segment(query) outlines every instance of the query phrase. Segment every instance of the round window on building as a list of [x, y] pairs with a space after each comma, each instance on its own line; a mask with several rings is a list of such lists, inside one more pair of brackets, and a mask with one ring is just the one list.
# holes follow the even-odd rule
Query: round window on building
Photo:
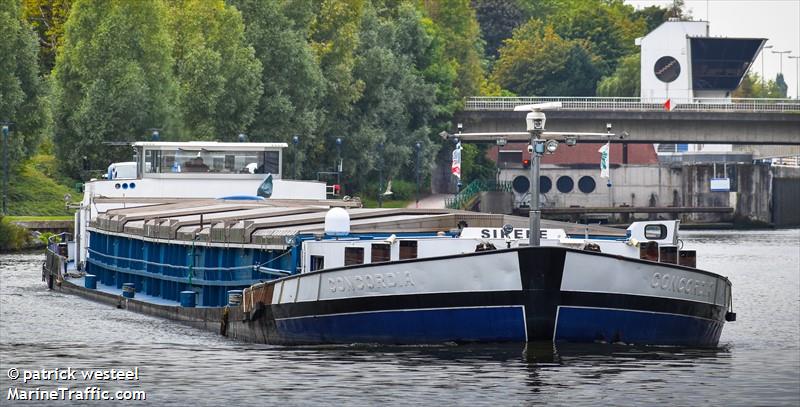
[[593, 178], [589, 176], [584, 176], [579, 179], [578, 186], [580, 191], [587, 194], [592, 192], [596, 189], [596, 184]]
[[518, 193], [523, 194], [528, 192], [530, 188], [530, 182], [528, 178], [524, 176], [518, 176], [513, 179], [512, 183], [512, 187], [514, 191]]
[[677, 79], [681, 71], [681, 67], [678, 61], [674, 58], [670, 56], [663, 56], [657, 60], [654, 66], [654, 74], [661, 82], [670, 83]]
[[574, 182], [571, 177], [567, 176], [560, 176], [557, 181], [557, 188], [560, 192], [564, 193], [568, 193], [572, 191], [574, 187]]
[[552, 188], [552, 183], [548, 176], [540, 176], [540, 193], [548, 193]]

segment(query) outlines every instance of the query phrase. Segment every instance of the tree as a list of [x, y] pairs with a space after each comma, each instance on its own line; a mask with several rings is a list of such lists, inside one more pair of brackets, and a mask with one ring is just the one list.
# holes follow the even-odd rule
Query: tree
[[501, 0], [472, 0], [472, 6], [476, 12], [476, 16], [479, 23], [483, 39], [486, 43], [486, 47], [485, 52], [487, 57], [494, 59], [499, 55], [498, 50], [504, 40], [512, 36], [513, 30], [519, 26], [527, 20], [527, 16], [522, 8], [515, 1]]
[[484, 45], [480, 35], [480, 30], [475, 11], [470, 5], [470, 0], [419, 0], [426, 14], [436, 26], [441, 36], [444, 47], [444, 58], [452, 63], [457, 73], [457, 78], [455, 85], [461, 98], [479, 95], [484, 78], [484, 72], [482, 64], [482, 57], [484, 53]]
[[783, 98], [787, 98], [788, 90], [788, 86], [786, 82], [782, 73], [778, 73], [776, 77], [775, 84], [777, 88], [778, 96], [769, 96], [772, 97]]
[[649, 33], [669, 19], [669, 10], [655, 5], [651, 5], [637, 10], [633, 13], [633, 17], [644, 21], [646, 28], [646, 32]]
[[771, 80], [764, 82], [757, 73], [749, 73], [744, 76], [738, 88], [730, 95], [735, 98], [785, 98], [787, 89], [784, 81], [784, 86], [782, 89], [778, 81], [783, 79], [779, 74], [775, 80]]
[[500, 59], [496, 62], [493, 79], [502, 86], [518, 94], [534, 96], [590, 96], [595, 94], [596, 83], [600, 76], [586, 42], [581, 40], [567, 40], [560, 37], [551, 25], [544, 25], [540, 20], [531, 20], [516, 31], [511, 39], [507, 40], [500, 52]]
[[11, 137], [9, 137], [8, 154], [11, 165], [15, 165], [35, 152], [48, 127], [50, 118], [48, 109], [45, 84], [39, 76], [37, 57], [38, 48], [36, 36], [27, 22], [23, 18], [17, 1], [1, 1], [0, 6], [0, 55], [4, 56], [0, 60], [0, 121], [13, 121]]
[[[263, 68], [261, 75], [264, 91], [258, 104], [256, 117], [248, 132], [252, 141], [280, 141], [289, 142], [294, 135], [300, 135], [302, 145], [312, 146], [317, 144], [318, 123], [324, 120], [324, 113], [319, 107], [325, 91], [325, 82], [313, 51], [306, 39], [313, 14], [311, 2], [303, 0], [285, 1], [236, 0], [232, 3], [241, 11], [245, 21], [245, 34]], [[304, 148], [298, 148], [297, 153], [284, 155], [287, 164], [293, 166], [296, 158], [302, 169], [315, 170], [311, 165], [303, 165], [305, 161]], [[305, 172], [307, 178], [313, 175], [309, 172]]]
[[54, 104], [56, 154], [66, 173], [74, 177], [80, 177], [81, 157], [86, 156], [92, 168], [102, 168], [111, 161], [131, 158], [128, 149], [110, 150], [102, 145], [109, 141], [135, 141], [150, 133], [149, 128], [161, 128], [166, 136], [180, 134], [179, 121], [173, 107], [177, 104], [177, 87], [173, 74], [172, 43], [166, 18], [168, 11], [160, 0], [137, 1], [115, 0], [79, 0], [74, 3], [65, 27], [64, 42], [61, 52], [57, 56], [54, 71]]
[[170, 30], [174, 37], [174, 70], [180, 91], [179, 108], [186, 133], [193, 139], [219, 139], [232, 141], [253, 122], [260, 97], [263, 91], [261, 74], [262, 65], [245, 39], [245, 29], [241, 14], [234, 7], [228, 6], [221, 0], [171, 0], [169, 4]]
[[72, 0], [23, 0], [23, 17], [28, 20], [38, 35], [40, 48], [39, 53], [40, 63], [43, 74], [49, 74], [52, 70], [55, 64], [55, 57], [59, 47], [63, 44], [64, 25], [68, 18]]
[[[366, 185], [370, 171], [376, 168], [380, 159], [386, 176], [391, 178], [403, 174], [413, 174], [415, 163], [415, 143], [420, 142], [421, 168], [425, 174], [430, 167], [434, 149], [429, 138], [431, 131], [429, 125], [435, 114], [436, 85], [426, 82], [418, 68], [425, 68], [428, 62], [426, 51], [431, 39], [421, 25], [421, 16], [412, 6], [400, 5], [382, 18], [372, 6], [365, 7], [361, 23], [360, 42], [355, 54], [353, 76], [365, 87], [346, 119], [348, 126], [344, 155], [349, 165], [345, 166], [345, 179], [352, 190], [361, 190]], [[378, 144], [383, 144], [383, 154], [379, 154]]]
[[602, 78], [597, 87], [597, 96], [614, 97], [631, 97], [640, 96], [640, 82], [641, 60], [639, 52], [622, 58], [616, 69], [612, 75]]
[[625, 4], [620, 0], [564, 0], [562, 6], [555, 9], [554, 14], [546, 18], [545, 22], [552, 25], [556, 33], [561, 37], [568, 40], [585, 40], [587, 44], [586, 48], [599, 58], [594, 62], [602, 75], [608, 75], [613, 72], [619, 59], [624, 56], [638, 51], [634, 43], [636, 38], [646, 34], [646, 26], [644, 21], [635, 19], [633, 7]]

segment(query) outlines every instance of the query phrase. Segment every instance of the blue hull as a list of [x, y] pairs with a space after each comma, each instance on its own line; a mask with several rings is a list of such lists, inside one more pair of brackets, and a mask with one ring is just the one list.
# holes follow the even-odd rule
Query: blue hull
[[630, 344], [689, 346], [717, 346], [724, 322], [715, 320], [675, 314], [613, 309], [572, 307], [559, 307], [554, 337], [554, 341], [587, 343], [596, 342], [622, 342]]
[[289, 342], [320, 343], [431, 343], [450, 341], [461, 342], [521, 342], [526, 340], [526, 330], [523, 306], [504, 307], [427, 309], [392, 311], [383, 311], [276, 319], [276, 326], [278, 334]]

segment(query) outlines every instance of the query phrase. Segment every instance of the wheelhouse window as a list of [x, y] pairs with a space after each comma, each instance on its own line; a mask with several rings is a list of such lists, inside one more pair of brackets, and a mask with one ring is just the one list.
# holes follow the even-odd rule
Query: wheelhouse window
[[403, 240], [405, 241], [400, 241], [400, 247], [399, 256], [400, 260], [407, 259], [413, 259], [417, 258], [417, 241], [407, 241]]
[[386, 262], [390, 261], [391, 245], [383, 243], [377, 244], [371, 244], [371, 262], [374, 263], [382, 262]]
[[206, 149], [178, 149], [174, 150], [145, 150], [145, 160], [144, 165], [145, 173], [157, 174], [162, 173], [181, 173], [192, 172], [234, 174], [280, 174], [280, 151], [217, 151]]
[[360, 247], [345, 247], [345, 261], [344, 265], [347, 266], [363, 264], [364, 262], [364, 248]]
[[311, 255], [310, 258], [310, 266], [309, 270], [314, 271], [324, 269], [324, 256]]
[[651, 225], [645, 225], [645, 238], [649, 240], [661, 240], [667, 237], [667, 230], [666, 226], [657, 224], [653, 224]]

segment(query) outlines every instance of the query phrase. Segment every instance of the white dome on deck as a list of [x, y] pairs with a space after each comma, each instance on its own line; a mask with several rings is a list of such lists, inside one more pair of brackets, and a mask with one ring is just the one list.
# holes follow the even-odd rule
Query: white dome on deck
[[347, 236], [350, 232], [350, 218], [348, 212], [341, 208], [337, 207], [329, 210], [325, 217], [325, 234], [333, 236]]

